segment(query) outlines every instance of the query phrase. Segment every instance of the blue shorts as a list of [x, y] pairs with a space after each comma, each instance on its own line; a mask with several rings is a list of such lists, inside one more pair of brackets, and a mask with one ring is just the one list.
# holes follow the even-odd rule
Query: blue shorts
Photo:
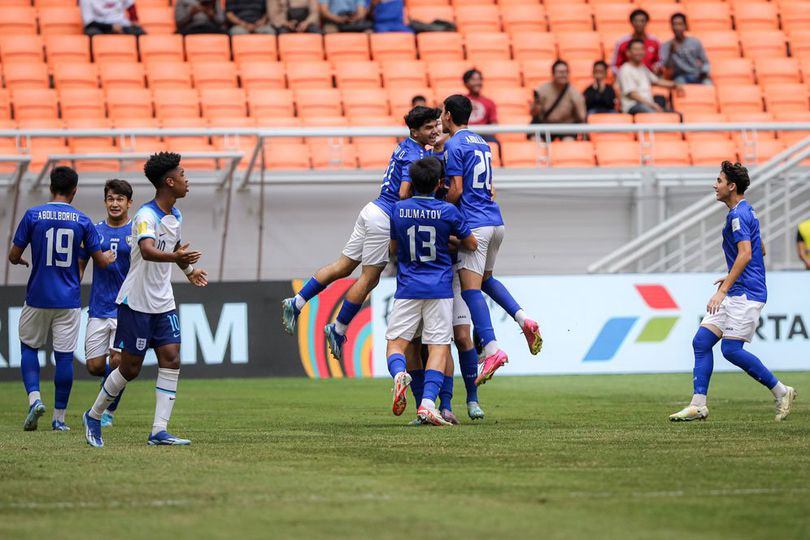
[[145, 356], [147, 349], [151, 348], [155, 349], [164, 345], [181, 343], [179, 321], [175, 310], [159, 314], [151, 314], [135, 311], [125, 304], [120, 304], [118, 308], [118, 324], [115, 336], [116, 347], [132, 355], [139, 356]]

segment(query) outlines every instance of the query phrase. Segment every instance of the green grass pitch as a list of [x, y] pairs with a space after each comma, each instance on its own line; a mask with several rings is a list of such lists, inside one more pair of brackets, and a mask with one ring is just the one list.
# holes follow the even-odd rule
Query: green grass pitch
[[79, 413], [91, 403], [99, 385], [87, 381], [75, 384], [68, 417], [71, 433], [50, 432], [52, 385], [43, 385], [48, 410], [37, 433], [22, 432], [25, 400], [21, 383], [0, 383], [0, 539], [178, 538], [211, 539], [271, 538], [510, 539], [781, 539], [810, 538], [810, 373], [781, 374], [801, 394], [791, 417], [782, 424], [774, 423], [771, 395], [741, 372], [713, 376], [710, 419], [704, 422], [669, 424], [666, 416], [684, 404], [691, 394], [691, 375], [539, 377], [497, 377], [480, 391], [487, 419], [475, 425], [465, 418], [461, 380], [456, 380], [456, 409], [463, 425], [449, 428], [403, 426], [413, 416], [413, 403], [400, 419], [390, 415], [390, 380], [181, 380], [171, 431], [193, 440], [192, 447], [148, 447], [145, 443], [154, 410], [153, 381], [136, 381], [127, 390], [113, 428], [105, 429], [106, 448], [97, 451], [84, 443]]

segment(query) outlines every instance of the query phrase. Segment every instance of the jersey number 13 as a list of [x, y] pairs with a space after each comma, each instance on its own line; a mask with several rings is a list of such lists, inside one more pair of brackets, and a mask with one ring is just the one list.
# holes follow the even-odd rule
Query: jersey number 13
[[[432, 226], [415, 225], [407, 228], [407, 234], [409, 239], [410, 255], [411, 262], [428, 262], [436, 260], [436, 229]], [[428, 241], [421, 241], [419, 252], [417, 250], [417, 233], [428, 233]]]

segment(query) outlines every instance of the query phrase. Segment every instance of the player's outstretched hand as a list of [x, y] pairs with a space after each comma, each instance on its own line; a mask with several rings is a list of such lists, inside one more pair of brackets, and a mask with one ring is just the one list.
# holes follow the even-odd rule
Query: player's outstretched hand
[[202, 254], [201, 252], [196, 250], [188, 251], [189, 243], [184, 244], [186, 245], [181, 245], [175, 252], [176, 261], [177, 263], [185, 266], [193, 264], [197, 262], [201, 258]]
[[194, 285], [198, 287], [203, 287], [208, 284], [207, 277], [207, 272], [202, 269], [195, 269], [188, 276], [189, 281]]
[[20, 257], [17, 262], [14, 262], [11, 264], [22, 265], [26, 267], [29, 267], [30, 265], [28, 261], [21, 257]]

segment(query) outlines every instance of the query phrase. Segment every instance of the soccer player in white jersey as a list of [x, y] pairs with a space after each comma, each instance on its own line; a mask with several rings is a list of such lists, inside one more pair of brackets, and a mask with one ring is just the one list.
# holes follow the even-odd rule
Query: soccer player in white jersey
[[31, 246], [31, 272], [27, 286], [25, 303], [19, 319], [19, 336], [21, 344], [21, 374], [30, 405], [23, 427], [25, 431], [37, 430], [39, 418], [46, 412], [40, 393], [40, 369], [38, 353], [51, 334], [55, 361], [55, 405], [52, 424], [53, 431], [68, 431], [65, 416], [73, 380], [73, 358], [79, 331], [81, 305], [79, 260], [82, 245], [99, 268], [105, 268], [112, 260], [111, 253], [102, 253], [97, 232], [89, 218], [71, 205], [77, 191], [78, 175], [70, 167], [55, 167], [50, 176], [51, 202], [27, 210], [17, 228], [8, 257], [11, 264], [29, 266], [28, 260], [21, 258], [27, 246]]
[[156, 387], [156, 408], [152, 429], [147, 439], [148, 445], [188, 445], [191, 441], [173, 436], [167, 430], [176, 395], [180, 366], [180, 327], [176, 311], [171, 281], [171, 264], [178, 264], [193, 285], [207, 286], [206, 271], [191, 266], [201, 258], [200, 251], [190, 251], [188, 243], [182, 244], [181, 229], [182, 215], [175, 205], [177, 199], [185, 197], [189, 189], [179, 153], [161, 152], [151, 156], [144, 166], [144, 174], [156, 188], [155, 198], [141, 207], [135, 215], [132, 226], [131, 266], [118, 294], [118, 325], [115, 338], [116, 345], [121, 349], [121, 361], [106, 379], [93, 406], [83, 416], [87, 443], [94, 447], [103, 447], [100, 417], [130, 381], [138, 377], [147, 349], [154, 348], [159, 366]]

